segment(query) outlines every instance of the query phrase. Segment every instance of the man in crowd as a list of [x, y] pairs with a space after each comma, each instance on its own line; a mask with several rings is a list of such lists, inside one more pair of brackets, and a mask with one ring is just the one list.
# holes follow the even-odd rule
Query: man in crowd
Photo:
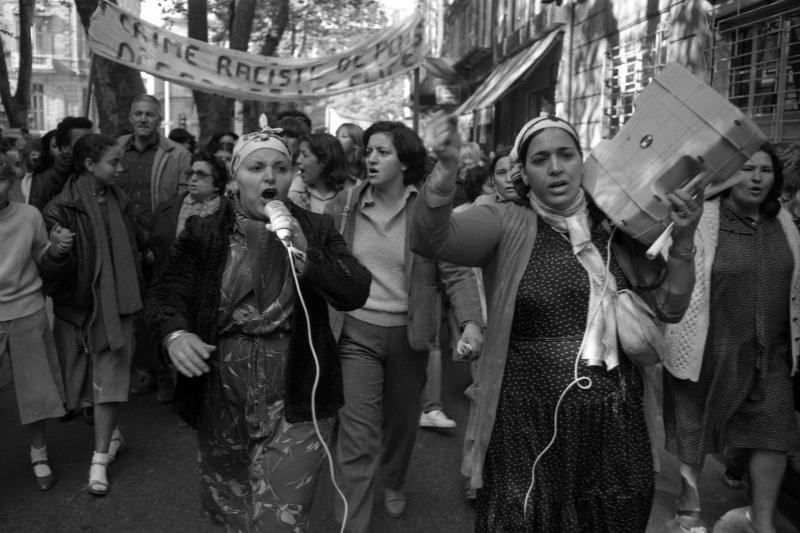
[[[122, 165], [123, 171], [117, 179], [117, 183], [129, 196], [140, 242], [147, 243], [152, 227], [152, 214], [158, 204], [176, 195], [180, 186], [185, 186], [191, 155], [184, 147], [170, 140], [159, 131], [163, 117], [159, 101], [151, 95], [142, 94], [134, 98], [130, 113], [130, 122], [134, 133], [120, 137], [119, 141], [123, 149]], [[174, 392], [171, 378], [159, 354], [160, 339], [151, 339], [142, 326], [137, 328], [134, 364], [136, 368], [132, 374], [131, 394], [145, 394], [158, 388], [158, 401], [170, 402]], [[147, 292], [151, 279], [152, 258], [147, 253], [142, 265], [143, 277], [142, 291]]]

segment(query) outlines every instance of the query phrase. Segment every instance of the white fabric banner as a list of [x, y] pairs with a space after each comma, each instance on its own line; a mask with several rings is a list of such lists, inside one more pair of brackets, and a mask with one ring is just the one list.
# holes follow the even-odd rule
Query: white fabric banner
[[417, 13], [346, 52], [321, 58], [277, 58], [237, 51], [180, 36], [147, 22], [111, 3], [101, 0], [91, 19], [88, 41], [92, 51], [100, 56], [169, 81], [202, 91], [245, 100], [295, 101], [317, 99], [367, 87], [408, 71], [422, 62], [426, 55], [421, 17]]

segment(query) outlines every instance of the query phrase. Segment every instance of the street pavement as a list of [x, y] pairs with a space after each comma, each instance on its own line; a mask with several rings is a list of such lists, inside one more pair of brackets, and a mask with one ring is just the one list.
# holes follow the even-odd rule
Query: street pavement
[[[66, 422], [52, 421], [47, 428], [51, 463], [59, 477], [56, 486], [45, 494], [35, 490], [29, 461], [27, 436], [20, 427], [12, 385], [0, 389], [0, 533], [30, 533], [218, 532], [199, 513], [195, 443], [192, 431], [179, 425], [169, 406], [158, 404], [153, 394], [142, 397], [133, 396], [123, 411], [121, 425], [128, 445], [110, 470], [111, 492], [107, 497], [97, 498], [85, 491], [92, 446], [92, 428], [79, 419]], [[468, 383], [468, 365], [445, 360], [443, 394], [446, 412], [458, 422], [458, 427], [451, 432], [420, 430], [407, 483], [408, 509], [402, 518], [390, 518], [384, 512], [378, 495], [373, 515], [373, 531], [385, 533], [457, 533], [473, 531], [474, 512], [464, 499], [463, 480], [459, 473], [461, 447], [468, 406], [462, 392]], [[728, 511], [746, 505], [746, 490], [729, 489], [722, 481], [722, 469], [715, 459], [709, 457], [703, 478], [704, 518], [712, 524]], [[674, 458], [660, 450], [661, 472], [657, 475], [656, 494], [648, 533], [671, 533], [676, 530], [667, 526], [674, 513], [674, 502], [680, 485]], [[334, 533], [338, 531], [333, 518], [333, 491], [326, 465], [312, 512], [312, 532]], [[735, 523], [717, 527], [716, 533], [736, 533], [742, 529]], [[796, 529], [781, 518], [779, 533], [797, 533]]]

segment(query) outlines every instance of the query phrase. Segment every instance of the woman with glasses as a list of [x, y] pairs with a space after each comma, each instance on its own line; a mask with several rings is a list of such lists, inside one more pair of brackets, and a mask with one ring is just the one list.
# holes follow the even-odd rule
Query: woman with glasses
[[210, 153], [202, 151], [194, 155], [191, 160], [191, 166], [186, 175], [187, 192], [161, 203], [156, 209], [153, 216], [153, 228], [148, 245], [154, 256], [153, 277], [157, 277], [165, 266], [173, 243], [183, 230], [187, 219], [191, 216], [205, 217], [217, 211], [224, 200], [223, 194], [228, 178], [227, 169], [219, 159]]

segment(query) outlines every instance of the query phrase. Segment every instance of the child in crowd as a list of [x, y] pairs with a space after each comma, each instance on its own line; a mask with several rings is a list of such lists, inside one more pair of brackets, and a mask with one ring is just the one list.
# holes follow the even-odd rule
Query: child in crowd
[[14, 176], [13, 163], [6, 156], [0, 155], [0, 241], [4, 250], [0, 257], [0, 361], [7, 356], [13, 373], [19, 413], [22, 424], [29, 427], [31, 438], [31, 459], [36, 487], [43, 492], [55, 485], [56, 477], [49, 465], [45, 436], [46, 419], [64, 416], [64, 392], [61, 372], [51, 330], [47, 320], [42, 280], [37, 271], [37, 265], [49, 264], [52, 269], [57, 269], [72, 245], [72, 236], [69, 231], [56, 227], [48, 238], [42, 216], [35, 207], [9, 200], [9, 195]]
[[41, 269], [49, 294], [54, 298], [54, 334], [64, 372], [67, 408], [72, 410], [82, 404], [94, 406], [94, 450], [89, 477], [88, 492], [101, 497], [109, 492], [107, 468], [124, 444], [116, 421], [119, 404], [127, 401], [129, 390], [133, 316], [142, 308], [139, 285], [139, 259], [134, 227], [127, 196], [114, 182], [121, 169], [122, 151], [114, 138], [98, 134], [90, 134], [80, 138], [73, 147], [73, 158], [76, 174], [67, 183], [61, 193], [48, 204], [43, 213], [48, 226], [69, 228], [75, 235], [74, 247], [70, 250], [66, 266], [56, 270]]

